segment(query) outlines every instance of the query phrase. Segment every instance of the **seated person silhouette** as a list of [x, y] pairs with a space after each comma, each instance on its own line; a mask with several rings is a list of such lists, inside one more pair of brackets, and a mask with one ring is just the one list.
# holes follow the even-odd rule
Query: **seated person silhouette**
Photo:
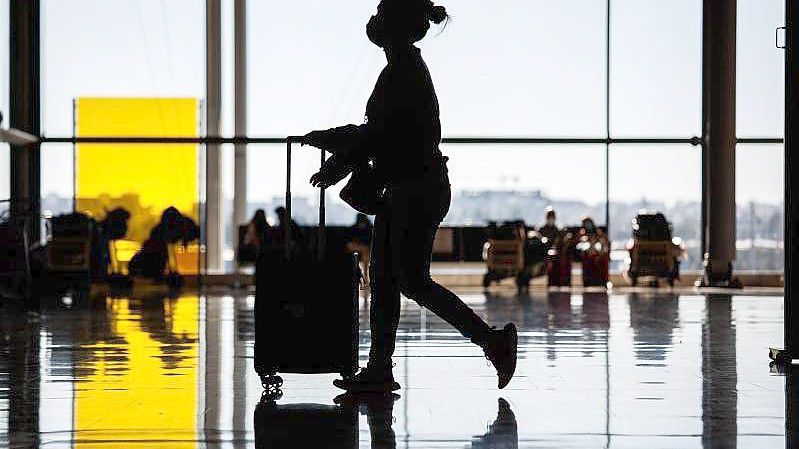
[[110, 247], [113, 246], [113, 242], [124, 238], [128, 231], [128, 224], [131, 214], [125, 209], [120, 206], [107, 212], [106, 217], [98, 223], [97, 237], [94, 245], [92, 257], [93, 261], [92, 268], [92, 279], [102, 279], [106, 278], [110, 270], [112, 275], [119, 275], [118, 269], [113, 262], [115, 261], [116, 253], [112, 256]]
[[591, 250], [597, 250], [606, 252], [610, 249], [609, 240], [603, 230], [596, 226], [594, 221], [591, 217], [587, 216], [583, 218], [579, 232], [579, 240], [583, 242], [587, 242], [591, 244], [590, 247]]
[[576, 249], [580, 252], [580, 256], [582, 263], [583, 286], [606, 286], [609, 277], [608, 273], [610, 258], [610, 242], [605, 233], [599, 228], [595, 224], [594, 220], [587, 216], [583, 218], [581, 227], [579, 231]]
[[275, 213], [278, 219], [277, 225], [272, 229], [271, 236], [271, 241], [274, 249], [282, 249], [285, 238], [285, 234], [286, 226], [288, 226], [289, 240], [288, 244], [291, 251], [295, 251], [303, 245], [302, 233], [300, 227], [293, 219], [289, 219], [287, 211], [285, 207], [281, 206], [275, 209]]
[[259, 209], [254, 213], [253, 217], [248, 224], [244, 239], [244, 243], [253, 245], [259, 248], [266, 243], [266, 237], [270, 226], [267, 221], [265, 212], [263, 209]]
[[260, 253], [268, 244], [268, 236], [271, 228], [267, 221], [266, 215], [264, 209], [257, 209], [247, 226], [243, 236], [242, 243], [239, 248], [239, 260], [248, 262], [255, 261]]
[[492, 328], [455, 294], [432, 280], [430, 273], [433, 239], [450, 206], [451, 192], [446, 158], [440, 152], [441, 131], [438, 102], [429, 71], [415, 43], [426, 35], [431, 23], [442, 24], [448, 17], [444, 7], [435, 5], [429, 0], [382, 0], [366, 26], [368, 39], [384, 50], [387, 61], [366, 107], [367, 123], [309, 132], [301, 142], [330, 152], [334, 155], [311, 180], [312, 185], [326, 187], [340, 181], [357, 167], [363, 167], [367, 161], [382, 182], [382, 194], [377, 202], [374, 237], [372, 242], [370, 279], [372, 289], [370, 310], [371, 344], [368, 364], [355, 377], [333, 381], [335, 385], [347, 391], [392, 391], [400, 388], [392, 373], [395, 343], [400, 311], [400, 293], [432, 311], [456, 328], [462, 335], [481, 347], [497, 371], [499, 388], [505, 388], [515, 372], [517, 352], [517, 331], [513, 322], [498, 330]]
[[165, 274], [177, 275], [170, 266], [170, 273], [165, 273], [169, 258], [168, 245], [180, 242], [186, 247], [189, 243], [199, 238], [200, 234], [199, 226], [190, 218], [183, 215], [174, 207], [170, 207], [163, 211], [160, 221], [151, 231], [149, 237], [142, 245], [141, 249], [133, 256], [128, 265], [129, 273], [134, 276], [140, 276], [150, 278], [159, 281], [164, 279]]
[[542, 237], [547, 239], [546, 243], [549, 245], [556, 245], [561, 235], [561, 231], [556, 222], [556, 214], [554, 208], [551, 206], [547, 206], [545, 214], [545, 223], [538, 231]]

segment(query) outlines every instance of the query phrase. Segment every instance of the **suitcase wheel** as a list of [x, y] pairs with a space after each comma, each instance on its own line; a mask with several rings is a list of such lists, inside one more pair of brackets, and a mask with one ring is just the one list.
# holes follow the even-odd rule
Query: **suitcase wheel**
[[283, 395], [283, 391], [278, 388], [273, 390], [264, 390], [261, 398], [261, 402], [269, 403], [273, 403], [281, 399]]
[[262, 375], [261, 378], [262, 385], [265, 390], [273, 389], [275, 388], [279, 389], [282, 385], [283, 381], [282, 377], [272, 374], [270, 375]]
[[275, 401], [280, 399], [283, 394], [281, 388], [283, 381], [282, 377], [273, 374], [261, 376], [261, 380], [264, 391], [262, 395], [264, 399]]

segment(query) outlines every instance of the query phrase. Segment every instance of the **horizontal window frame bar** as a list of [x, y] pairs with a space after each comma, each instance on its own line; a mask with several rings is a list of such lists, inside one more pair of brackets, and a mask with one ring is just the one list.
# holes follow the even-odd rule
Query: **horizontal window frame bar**
[[784, 144], [784, 138], [738, 138], [735, 143], [742, 144]]
[[[289, 138], [283, 137], [249, 137], [245, 136], [223, 137], [216, 136], [196, 137], [143, 137], [121, 136], [108, 136], [106, 137], [41, 137], [40, 142], [44, 144], [62, 143], [73, 144], [199, 144], [203, 145], [212, 144], [285, 144]], [[695, 146], [701, 145], [702, 141], [701, 137], [679, 138], [604, 138], [522, 137], [444, 137], [441, 143], [462, 145], [477, 144], [601, 144], [607, 145], [624, 144], [689, 144]], [[736, 143], [751, 144], [776, 144], [785, 143], [783, 138], [739, 138]]]

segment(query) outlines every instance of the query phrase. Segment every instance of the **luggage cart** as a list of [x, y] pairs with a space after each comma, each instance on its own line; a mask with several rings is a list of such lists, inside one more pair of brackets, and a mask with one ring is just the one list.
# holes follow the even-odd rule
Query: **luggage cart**
[[[11, 218], [10, 213], [5, 213], [0, 216], [0, 299], [21, 299], [26, 301], [31, 297], [32, 283], [32, 277], [30, 255], [30, 243], [28, 239], [28, 229], [30, 225], [30, 217], [26, 216], [20, 219]], [[0, 202], [10, 204], [10, 200], [4, 200]]]
[[52, 237], [46, 247], [46, 265], [48, 274], [55, 283], [63, 288], [83, 291], [90, 289], [92, 261], [92, 250], [96, 228], [95, 220], [84, 214], [78, 212], [52, 217], [49, 221]]
[[488, 266], [483, 278], [483, 287], [487, 288], [493, 283], [511, 277], [515, 278], [516, 284], [519, 289], [527, 288], [534, 277], [545, 274], [546, 266], [545, 261], [546, 257], [547, 245], [536, 231], [528, 231], [523, 221], [511, 221], [498, 226], [494, 223], [490, 223], [488, 230], [488, 237], [483, 249], [483, 258]]
[[641, 211], [632, 222], [632, 237], [627, 243], [629, 255], [625, 272], [628, 279], [633, 286], [637, 285], [640, 279], [646, 277], [651, 278], [650, 286], [659, 287], [658, 279], [665, 278], [669, 286], [673, 286], [680, 275], [680, 262], [685, 252], [681, 238], [673, 237], [672, 226], [663, 214], [658, 212]]

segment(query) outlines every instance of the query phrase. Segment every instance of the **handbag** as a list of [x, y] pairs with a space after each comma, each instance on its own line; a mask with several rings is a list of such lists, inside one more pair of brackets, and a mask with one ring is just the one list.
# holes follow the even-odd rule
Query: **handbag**
[[369, 215], [376, 215], [382, 204], [383, 193], [385, 189], [385, 184], [382, 178], [369, 163], [364, 163], [356, 166], [349, 180], [345, 186], [340, 192], [339, 197], [346, 203], [359, 212]]

